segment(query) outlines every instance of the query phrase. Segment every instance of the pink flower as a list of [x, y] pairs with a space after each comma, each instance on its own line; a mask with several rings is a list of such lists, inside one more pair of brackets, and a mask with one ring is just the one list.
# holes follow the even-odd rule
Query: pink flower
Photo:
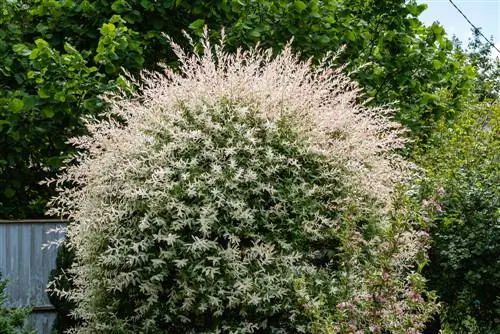
[[441, 213], [443, 211], [441, 205], [437, 204], [435, 206], [436, 211]]
[[425, 231], [419, 231], [418, 233], [417, 231], [417, 236], [423, 239], [428, 239], [430, 237], [429, 233], [428, 233]]
[[422, 299], [421, 295], [419, 294], [421, 293], [415, 292], [411, 294], [411, 297], [412, 301], [416, 303], [416, 302], [420, 302]]

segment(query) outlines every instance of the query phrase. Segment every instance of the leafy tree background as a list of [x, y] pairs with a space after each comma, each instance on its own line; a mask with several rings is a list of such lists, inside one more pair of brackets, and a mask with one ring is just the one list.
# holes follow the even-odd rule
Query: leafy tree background
[[413, 1], [333, 1], [202, 1], [94, 0], [88, 1], [20, 0], [15, 2], [2, 2], [0, 46], [4, 59], [0, 66], [0, 146], [2, 150], [0, 157], [0, 215], [4, 217], [42, 217], [47, 199], [53, 194], [52, 189], [40, 186], [38, 182], [54, 175], [71, 149], [65, 142], [68, 137], [82, 131], [80, 116], [99, 113], [103, 106], [97, 95], [121, 85], [121, 67], [133, 73], [144, 68], [154, 68], [159, 61], [172, 65], [175, 59], [161, 34], [166, 33], [181, 42], [181, 29], [200, 34], [203, 26], [207, 24], [216, 38], [225, 26], [229, 47], [251, 46], [258, 42], [278, 50], [294, 35], [294, 49], [306, 56], [320, 58], [326, 53], [347, 44], [338, 62], [349, 62], [349, 70], [365, 66], [352, 74], [375, 104], [395, 103], [399, 110], [396, 118], [411, 128], [416, 138], [425, 139], [436, 120], [453, 117], [460, 109], [472, 84], [474, 72], [464, 56], [454, 50], [452, 42], [445, 37], [444, 29], [436, 24], [426, 28], [417, 18], [426, 7]]
[[[426, 272], [431, 288], [436, 289], [443, 303], [442, 317], [444, 333], [464, 332], [471, 333], [495, 333], [499, 331], [499, 271], [497, 259], [500, 253], [499, 222], [500, 192], [498, 186], [500, 181], [499, 156], [500, 149], [499, 128], [500, 59], [491, 57], [492, 48], [490, 44], [481, 39], [478, 31], [473, 29], [473, 35], [463, 53], [473, 65], [476, 74], [469, 102], [453, 120], [439, 122], [426, 144], [421, 146], [414, 152], [416, 161], [426, 170], [426, 176], [422, 184], [422, 193], [423, 203], [436, 212], [436, 220], [432, 223], [431, 233], [433, 240], [433, 245], [430, 255], [430, 264]], [[461, 43], [454, 42], [461, 49]]]
[[437, 291], [444, 305], [443, 316], [445, 327], [453, 333], [486, 333], [499, 331], [500, 301], [500, 262], [496, 259], [500, 258], [500, 188], [500, 162], [499, 158], [500, 144], [498, 137], [500, 126], [500, 105], [496, 104], [482, 103], [471, 106], [464, 111], [450, 128], [443, 122], [439, 130], [435, 132], [432, 139], [433, 145], [421, 158], [421, 164], [426, 167], [427, 175], [424, 184], [425, 204], [436, 210], [437, 216], [432, 228], [433, 246], [430, 255], [430, 265], [425, 272], [430, 281], [430, 287]]

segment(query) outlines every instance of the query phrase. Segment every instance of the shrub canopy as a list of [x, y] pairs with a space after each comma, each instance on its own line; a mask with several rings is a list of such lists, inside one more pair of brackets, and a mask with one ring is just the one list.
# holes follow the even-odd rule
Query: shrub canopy
[[81, 151], [57, 181], [60, 195], [52, 201], [51, 213], [72, 219], [67, 231], [68, 245], [76, 252], [72, 271], [75, 287], [68, 296], [78, 305], [74, 313], [84, 321], [77, 333], [159, 333], [247, 333], [258, 331], [286, 333], [309, 332], [348, 332], [352, 330], [394, 331], [419, 330], [433, 306], [422, 298], [422, 279], [411, 270], [423, 250], [424, 236], [416, 234], [408, 224], [393, 224], [389, 218], [394, 187], [410, 175], [411, 166], [392, 152], [403, 145], [402, 128], [388, 117], [391, 110], [367, 108], [356, 103], [360, 90], [339, 70], [330, 69], [326, 58], [323, 66], [311, 71], [310, 62], [300, 62], [288, 46], [275, 58], [270, 51], [255, 49], [226, 53], [221, 45], [211, 46], [207, 37], [201, 41], [204, 54], [189, 54], [173, 43], [180, 65], [180, 73], [166, 67], [164, 73], [144, 72], [136, 93], [124, 92], [104, 97], [113, 108], [99, 119], [87, 120], [89, 135], [71, 140]]

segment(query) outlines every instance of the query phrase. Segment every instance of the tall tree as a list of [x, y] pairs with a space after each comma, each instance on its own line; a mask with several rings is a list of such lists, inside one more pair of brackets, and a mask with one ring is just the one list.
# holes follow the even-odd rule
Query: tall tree
[[[473, 36], [469, 41], [466, 51], [467, 55], [477, 72], [477, 78], [474, 82], [473, 94], [479, 102], [488, 101], [497, 101], [500, 95], [500, 55], [494, 57], [494, 50], [491, 43], [484, 40], [480, 33], [480, 29], [472, 29]], [[490, 41], [494, 41], [492, 37]]]

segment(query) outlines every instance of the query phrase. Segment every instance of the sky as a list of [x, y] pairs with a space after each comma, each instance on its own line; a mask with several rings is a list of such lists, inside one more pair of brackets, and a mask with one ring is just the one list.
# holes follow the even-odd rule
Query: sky
[[[452, 0], [462, 11], [476, 27], [481, 28], [484, 35], [490, 39], [493, 35], [493, 40], [498, 49], [500, 49], [500, 0]], [[465, 19], [452, 5], [448, 0], [417, 0], [418, 3], [425, 3], [429, 6], [419, 17], [427, 26], [438, 20], [444, 27], [449, 36], [456, 35], [466, 46], [468, 38], [472, 35], [471, 30], [471, 26]], [[494, 56], [499, 56], [498, 51]]]

